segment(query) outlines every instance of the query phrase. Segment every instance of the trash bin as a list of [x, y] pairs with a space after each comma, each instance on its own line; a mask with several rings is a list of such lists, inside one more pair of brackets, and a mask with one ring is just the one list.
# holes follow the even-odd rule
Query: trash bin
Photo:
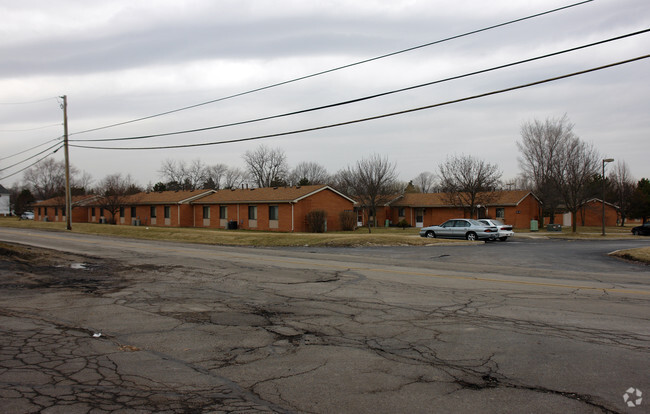
[[238, 224], [237, 221], [233, 220], [230, 220], [227, 225], [227, 229], [232, 230], [234, 230], [238, 228]]
[[538, 231], [538, 221], [536, 220], [531, 220], [530, 223], [530, 230], [531, 232], [535, 232]]
[[561, 232], [562, 230], [562, 225], [560, 224], [548, 224], [547, 227], [547, 231], [552, 232]]

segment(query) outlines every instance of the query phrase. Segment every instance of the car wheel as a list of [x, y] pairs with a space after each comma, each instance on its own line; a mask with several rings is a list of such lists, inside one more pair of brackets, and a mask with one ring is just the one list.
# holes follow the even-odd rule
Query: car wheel
[[632, 234], [636, 236], [637, 235], [639, 235], [639, 232], [637, 230], [633, 230], [632, 233]]
[[432, 231], [427, 231], [425, 234], [426, 237], [429, 238], [435, 238], [436, 236], [434, 232]]
[[502, 241], [506, 241], [508, 237], [506, 236], [502, 237], [499, 237], [499, 240]]
[[472, 232], [468, 232], [466, 235], [466, 239], [470, 241], [474, 241], [478, 238], [476, 233]]

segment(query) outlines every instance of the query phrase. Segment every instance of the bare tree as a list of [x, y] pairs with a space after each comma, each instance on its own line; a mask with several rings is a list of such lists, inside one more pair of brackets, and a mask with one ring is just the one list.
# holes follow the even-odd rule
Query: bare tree
[[298, 185], [310, 185], [323, 184], [327, 183], [330, 177], [325, 167], [315, 162], [301, 162], [293, 169], [289, 175], [289, 182]]
[[[52, 158], [48, 158], [25, 171], [23, 178], [26, 188], [27, 186], [37, 200], [42, 200], [52, 198], [58, 196], [64, 196], [65, 192], [65, 161], [56, 161]], [[71, 186], [75, 186], [75, 176], [79, 173], [75, 167], [70, 166]]]
[[208, 168], [200, 159], [196, 159], [189, 163], [167, 159], [163, 163], [159, 171], [166, 183], [169, 189], [188, 190], [194, 190], [202, 187], [208, 179]]
[[205, 180], [203, 186], [204, 189], [210, 189], [219, 190], [222, 186], [225, 176], [228, 170], [228, 166], [224, 164], [217, 164], [206, 167], [205, 172], [206, 179]]
[[448, 199], [451, 204], [468, 210], [471, 217], [475, 217], [478, 205], [485, 205], [492, 201], [492, 192], [499, 186], [502, 173], [499, 171], [498, 166], [470, 156], [461, 155], [447, 158], [446, 162], [440, 165], [441, 189], [448, 194]]
[[251, 178], [259, 188], [274, 186], [285, 183], [288, 176], [288, 166], [285, 153], [279, 148], [271, 149], [261, 144], [256, 150], [248, 150], [243, 156], [249, 174]]
[[592, 144], [585, 143], [575, 136], [574, 136], [562, 143], [557, 154], [552, 163], [553, 179], [566, 208], [572, 214], [572, 230], [575, 234], [577, 230], [577, 212], [590, 195], [590, 185], [599, 174], [600, 156]]
[[435, 192], [436, 188], [436, 175], [430, 172], [426, 171], [417, 175], [412, 181], [413, 185], [422, 193], [430, 193]]
[[619, 213], [621, 217], [621, 226], [625, 226], [625, 221], [632, 211], [633, 205], [633, 199], [636, 188], [636, 182], [632, 177], [628, 167], [624, 160], [616, 163], [609, 176], [609, 181], [611, 185], [613, 200], [619, 208]]
[[562, 149], [574, 136], [572, 131], [573, 126], [565, 114], [562, 118], [556, 119], [548, 118], [545, 122], [535, 121], [525, 123], [521, 128], [521, 142], [516, 142], [521, 155], [518, 159], [523, 178], [531, 184], [531, 189], [542, 203], [540, 207], [539, 218], [543, 219], [544, 215], [549, 215], [553, 224], [554, 216], [558, 206], [562, 199], [554, 179], [554, 163], [558, 161]]
[[183, 171], [185, 175], [185, 184], [186, 190], [194, 190], [198, 189], [202, 187], [206, 181], [208, 176], [207, 174], [208, 168], [200, 159], [196, 159], [186, 165], [183, 165]]
[[161, 176], [166, 183], [175, 183], [181, 185], [185, 180], [185, 176], [183, 164], [175, 160], [171, 159], [166, 159], [162, 164], [159, 172]]
[[98, 200], [99, 207], [110, 213], [109, 224], [116, 224], [116, 216], [122, 207], [126, 207], [128, 200], [127, 196], [140, 192], [141, 190], [134, 182], [130, 175], [124, 176], [118, 173], [104, 177], [98, 185], [96, 192], [100, 197]]
[[[354, 167], [350, 167], [341, 171], [337, 175], [338, 179], [342, 181], [341, 185], [347, 189], [349, 195], [356, 199], [361, 206], [367, 210], [369, 216], [373, 217], [372, 223], [376, 228], [377, 222], [377, 208], [389, 201], [400, 192], [400, 188], [397, 182], [396, 165], [376, 154], [358, 161]], [[368, 231], [371, 232], [371, 220], [368, 220]]]
[[92, 192], [92, 184], [93, 180], [91, 175], [82, 170], [80, 174], [76, 174], [71, 177], [71, 195], [83, 195]]
[[240, 187], [243, 183], [247, 181], [247, 176], [246, 172], [238, 168], [234, 167], [230, 167], [224, 172], [223, 181], [223, 188], [227, 189], [231, 189]]
[[348, 178], [347, 175], [349, 168], [347, 169], [338, 171], [330, 177], [328, 181], [328, 185], [340, 192], [349, 196], [352, 196], [354, 190], [348, 183], [352, 181], [352, 179]]

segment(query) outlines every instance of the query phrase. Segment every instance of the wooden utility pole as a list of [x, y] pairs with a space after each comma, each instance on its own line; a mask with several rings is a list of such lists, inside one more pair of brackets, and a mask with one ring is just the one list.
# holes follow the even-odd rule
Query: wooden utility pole
[[67, 230], [71, 230], [71, 214], [72, 210], [71, 205], [72, 204], [71, 199], [70, 176], [69, 160], [68, 141], [68, 134], [67, 111], [67, 95], [62, 96], [63, 102], [62, 106], [63, 110], [64, 120], [64, 144], [65, 166], [65, 200], [66, 204], [65, 208], [66, 218], [66, 226]]

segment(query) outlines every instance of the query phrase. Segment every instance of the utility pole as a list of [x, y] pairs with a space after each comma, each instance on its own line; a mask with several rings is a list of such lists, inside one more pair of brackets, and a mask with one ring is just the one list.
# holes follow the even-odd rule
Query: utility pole
[[606, 223], [605, 214], [605, 192], [606, 188], [605, 183], [605, 166], [606, 164], [614, 161], [614, 159], [612, 158], [602, 159], [602, 174], [601, 178], [602, 182], [602, 236], [606, 236], [606, 232], [605, 227]]
[[63, 100], [62, 109], [63, 107], [64, 125], [64, 144], [65, 166], [65, 200], [66, 204], [65, 208], [66, 216], [66, 230], [72, 230], [71, 223], [71, 203], [70, 173], [69, 162], [68, 139], [67, 107], [67, 96], [65, 95], [61, 97]]

